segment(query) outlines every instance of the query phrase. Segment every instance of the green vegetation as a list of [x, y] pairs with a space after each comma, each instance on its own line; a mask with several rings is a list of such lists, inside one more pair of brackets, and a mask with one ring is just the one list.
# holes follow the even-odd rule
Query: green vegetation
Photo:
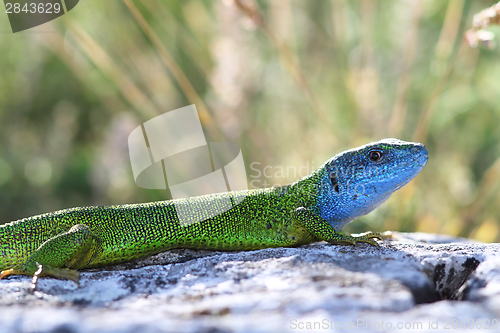
[[[473, 15], [494, 4], [490, 0], [410, 1], [387, 0], [277, 1], [124, 0], [105, 1], [87, 0], [57, 20], [13, 35], [5, 15], [0, 27], [0, 221], [6, 222], [27, 216], [69, 207], [143, 202], [166, 199], [165, 191], [145, 190], [135, 186], [128, 157], [127, 138], [130, 132], [144, 121], [171, 110], [193, 103], [197, 106], [208, 141], [230, 141], [241, 145], [249, 176], [259, 184], [285, 184], [298, 179], [297, 173], [277, 173], [281, 167], [318, 166], [339, 151], [386, 137], [424, 142], [430, 151], [429, 163], [420, 175], [375, 212], [350, 225], [348, 232], [393, 230], [435, 232], [471, 237], [485, 241], [500, 241], [500, 48], [469, 47], [463, 40], [463, 33], [471, 27]], [[249, 166], [254, 162], [271, 167], [272, 178], [259, 177]], [[492, 27], [499, 45], [500, 28]]]

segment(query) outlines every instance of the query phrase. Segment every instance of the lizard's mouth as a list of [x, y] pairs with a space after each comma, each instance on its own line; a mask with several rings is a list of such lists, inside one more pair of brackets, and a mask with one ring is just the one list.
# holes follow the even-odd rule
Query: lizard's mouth
[[405, 170], [405, 175], [406, 175], [403, 179], [399, 179], [398, 180], [399, 176], [396, 172], [395, 177], [393, 184], [394, 184], [394, 191], [398, 190], [404, 186], [408, 183], [419, 174], [426, 164], [428, 160], [428, 151], [425, 146], [421, 145], [414, 148], [414, 150], [418, 149], [419, 150], [412, 153], [417, 156], [411, 161], [405, 165], [401, 165], [401, 169]]

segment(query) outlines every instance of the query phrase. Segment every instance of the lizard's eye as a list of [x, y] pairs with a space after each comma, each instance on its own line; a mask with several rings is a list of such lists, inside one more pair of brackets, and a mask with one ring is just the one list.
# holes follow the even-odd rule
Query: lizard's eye
[[368, 153], [368, 157], [369, 157], [371, 161], [375, 162], [380, 160], [382, 157], [382, 153], [381, 151], [373, 150]]

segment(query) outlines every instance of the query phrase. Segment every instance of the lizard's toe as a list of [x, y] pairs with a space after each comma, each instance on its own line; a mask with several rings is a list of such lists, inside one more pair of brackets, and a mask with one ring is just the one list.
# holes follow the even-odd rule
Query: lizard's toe
[[0, 274], [0, 279], [4, 279], [2, 278], [6, 277], [10, 275], [14, 275], [19, 274], [15, 269], [9, 269], [7, 270], [1, 271]]
[[376, 247], [378, 247], [380, 246], [377, 241], [377, 239], [383, 240], [382, 236], [380, 234], [376, 233], [369, 233], [369, 234], [362, 236], [353, 236], [353, 237], [357, 243], [366, 243]]

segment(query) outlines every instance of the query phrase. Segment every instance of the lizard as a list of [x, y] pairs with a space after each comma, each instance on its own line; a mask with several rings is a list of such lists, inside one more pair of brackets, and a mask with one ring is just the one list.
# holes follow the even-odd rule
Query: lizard
[[[33, 277], [33, 288], [41, 275], [79, 281], [79, 269], [98, 267], [126, 262], [174, 248], [182, 248], [229, 251], [259, 249], [273, 247], [294, 247], [321, 241], [339, 245], [354, 245], [359, 242], [377, 246], [384, 236], [379, 233], [368, 232], [355, 236], [341, 232], [342, 227], [359, 217], [369, 213], [389, 198], [391, 194], [409, 182], [423, 169], [428, 159], [428, 151], [423, 144], [390, 139], [385, 139], [337, 154], [309, 175], [291, 184], [279, 187], [210, 194], [202, 196], [147, 203], [72, 208], [21, 219], [0, 226], [0, 279], [10, 275], [27, 275]], [[205, 219], [201, 217], [204, 211], [212, 209], [229, 198], [233, 204], [229, 209]], [[185, 215], [181, 222], [179, 213]]]

